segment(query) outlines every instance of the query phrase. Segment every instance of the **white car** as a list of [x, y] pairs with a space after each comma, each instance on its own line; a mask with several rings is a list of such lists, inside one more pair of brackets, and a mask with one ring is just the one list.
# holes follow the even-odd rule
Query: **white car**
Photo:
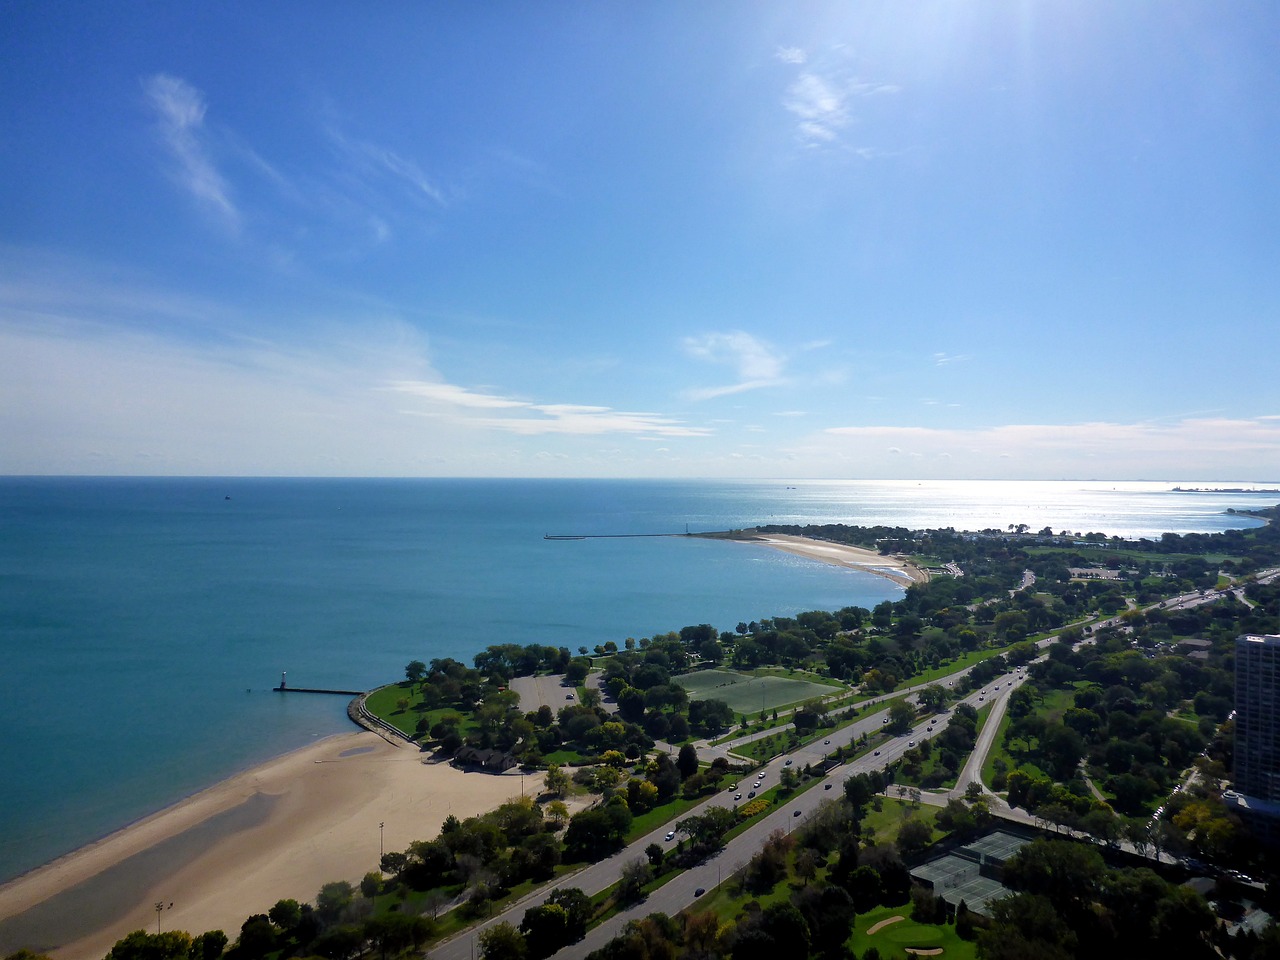
[[674, 831], [671, 831], [666, 834], [665, 838], [668, 842], [674, 840], [676, 835]]

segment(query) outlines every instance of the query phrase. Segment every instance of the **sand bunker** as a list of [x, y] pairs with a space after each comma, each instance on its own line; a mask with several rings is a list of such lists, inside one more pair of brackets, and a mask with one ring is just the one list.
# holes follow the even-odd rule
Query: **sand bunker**
[[891, 924], [904, 920], [904, 916], [898, 915], [880, 921], [873, 925], [867, 932], [868, 935], [873, 935], [883, 928]]

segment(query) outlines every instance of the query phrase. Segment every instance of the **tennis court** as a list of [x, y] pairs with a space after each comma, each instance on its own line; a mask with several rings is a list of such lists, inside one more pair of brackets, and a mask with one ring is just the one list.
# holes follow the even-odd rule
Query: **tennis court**
[[997, 830], [941, 858], [917, 867], [911, 871], [911, 876], [930, 885], [934, 894], [941, 897], [955, 908], [963, 900], [969, 909], [983, 915], [989, 915], [989, 904], [1012, 893], [991, 875], [995, 868], [1000, 866], [1023, 846], [1030, 842], [1029, 838]]

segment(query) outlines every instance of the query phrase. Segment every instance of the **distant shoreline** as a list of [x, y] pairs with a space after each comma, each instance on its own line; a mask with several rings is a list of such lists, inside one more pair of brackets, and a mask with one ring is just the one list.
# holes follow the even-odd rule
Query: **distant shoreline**
[[758, 544], [793, 555], [828, 564], [873, 574], [903, 586], [926, 582], [929, 578], [928, 574], [905, 557], [881, 554], [874, 550], [807, 537], [784, 534], [763, 533], [756, 528], [691, 535], [697, 537], [743, 543]]

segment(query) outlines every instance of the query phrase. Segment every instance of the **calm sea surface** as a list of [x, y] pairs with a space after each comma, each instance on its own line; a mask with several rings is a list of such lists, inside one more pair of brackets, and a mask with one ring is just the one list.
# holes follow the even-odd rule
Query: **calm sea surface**
[[[884, 579], [813, 563], [757, 547], [678, 537], [547, 542], [542, 534], [684, 533], [775, 523], [833, 522], [978, 529], [1014, 524], [1131, 536], [1224, 529], [1252, 523], [1225, 510], [1275, 505], [1280, 495], [1172, 493], [1170, 483], [513, 481], [505, 480], [61, 479], [0, 478], [0, 697], [0, 880], [16, 875], [271, 756], [348, 728], [343, 697], [282, 696], [269, 691], [286, 669], [292, 685], [362, 689], [399, 679], [408, 660], [450, 656], [465, 661], [489, 643], [509, 642], [591, 647], [705, 622], [730, 630], [738, 621], [899, 598], [902, 589]], [[1191, 487], [1234, 487], [1248, 484], [1200, 482]]]

